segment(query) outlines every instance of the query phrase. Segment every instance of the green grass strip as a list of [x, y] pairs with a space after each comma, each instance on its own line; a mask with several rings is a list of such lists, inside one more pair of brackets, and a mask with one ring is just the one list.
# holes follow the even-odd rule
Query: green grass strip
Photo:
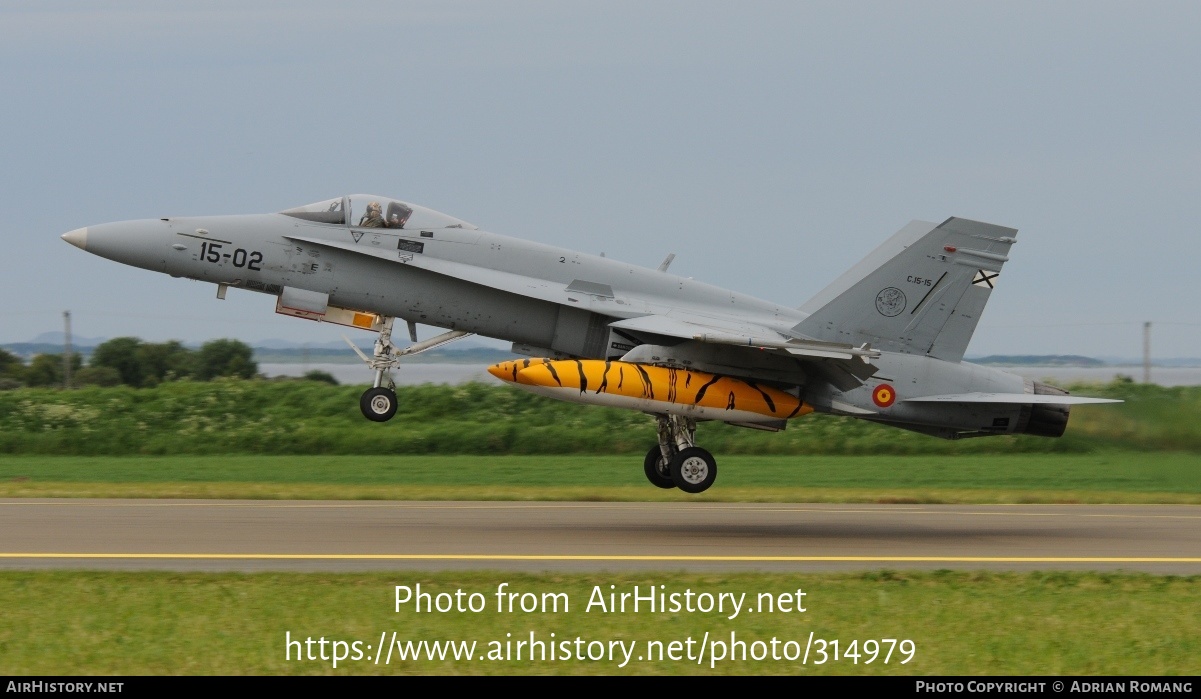
[[0, 456], [0, 497], [148, 497], [306, 499], [638, 500], [696, 500], [774, 502], [1057, 503], [1201, 503], [1201, 456], [1190, 453], [1103, 452], [1095, 454], [954, 455], [849, 457], [845, 456], [721, 456], [718, 483], [700, 497], [654, 488], [644, 481], [640, 460], [626, 456], [360, 456], [240, 456], [100, 457]]

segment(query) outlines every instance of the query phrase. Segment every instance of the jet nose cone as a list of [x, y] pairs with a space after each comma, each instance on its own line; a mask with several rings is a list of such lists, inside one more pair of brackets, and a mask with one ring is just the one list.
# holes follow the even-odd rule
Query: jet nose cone
[[76, 229], [62, 235], [61, 238], [67, 242], [83, 250], [86, 250], [87, 233], [88, 229], [85, 227]]

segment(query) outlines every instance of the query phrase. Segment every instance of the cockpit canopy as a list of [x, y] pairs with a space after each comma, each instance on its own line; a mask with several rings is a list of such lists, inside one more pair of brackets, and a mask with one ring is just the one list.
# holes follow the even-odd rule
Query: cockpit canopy
[[348, 225], [353, 227], [407, 229], [458, 228], [478, 230], [477, 226], [425, 207], [374, 195], [354, 194], [289, 209], [279, 213], [312, 222], [336, 225]]

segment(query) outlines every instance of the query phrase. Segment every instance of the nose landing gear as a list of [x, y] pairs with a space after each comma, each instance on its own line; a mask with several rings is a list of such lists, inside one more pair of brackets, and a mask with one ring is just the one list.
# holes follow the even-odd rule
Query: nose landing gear
[[394, 389], [386, 387], [373, 387], [364, 392], [360, 399], [360, 408], [362, 413], [367, 419], [378, 422], [385, 422], [394, 416], [398, 407], [398, 399]]
[[[393, 344], [391, 338], [392, 329], [395, 318], [389, 317], [384, 320], [374, 347], [373, 355], [369, 357], [346, 337], [342, 337], [352, 349], [375, 373], [373, 386], [362, 394], [360, 401], [361, 412], [367, 419], [378, 422], [386, 422], [394, 416], [398, 407], [398, 399], [395, 390], [395, 384], [390, 375], [391, 369], [398, 365], [401, 357], [414, 355], [474, 334], [466, 331], [449, 331], [428, 340], [417, 342], [404, 349], [397, 349]], [[415, 326], [410, 326], [410, 333], [415, 332]]]

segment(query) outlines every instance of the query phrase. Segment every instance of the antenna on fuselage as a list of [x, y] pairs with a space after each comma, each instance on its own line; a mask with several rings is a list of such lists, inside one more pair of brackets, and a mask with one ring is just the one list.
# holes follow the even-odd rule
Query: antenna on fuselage
[[661, 272], [666, 272], [676, 256], [675, 253], [669, 253], [662, 263], [661, 263], [657, 269]]

